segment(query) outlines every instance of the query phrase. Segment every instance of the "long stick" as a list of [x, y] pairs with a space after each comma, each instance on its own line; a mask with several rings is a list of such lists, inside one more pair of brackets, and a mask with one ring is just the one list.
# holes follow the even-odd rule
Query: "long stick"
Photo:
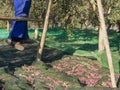
[[41, 39], [40, 47], [38, 53], [37, 57], [37, 61], [40, 61], [41, 59], [42, 54], [44, 46], [46, 35], [47, 32], [49, 19], [51, 6], [52, 4], [52, 0], [49, 0], [48, 7], [45, 20], [43, 31]]
[[39, 19], [35, 19], [23, 17], [0, 17], [0, 20], [6, 21], [4, 20], [11, 21], [34, 21], [37, 22], [35, 21], [39, 22], [43, 20]]
[[111, 52], [110, 50], [108, 38], [106, 28], [104, 16], [103, 11], [103, 7], [101, 1], [102, 0], [97, 0], [98, 11], [99, 13], [99, 18], [101, 26], [101, 28], [103, 32], [103, 36], [105, 47], [108, 60], [109, 68], [110, 70], [111, 80], [113, 88], [116, 88], [115, 76], [114, 71], [112, 59]]

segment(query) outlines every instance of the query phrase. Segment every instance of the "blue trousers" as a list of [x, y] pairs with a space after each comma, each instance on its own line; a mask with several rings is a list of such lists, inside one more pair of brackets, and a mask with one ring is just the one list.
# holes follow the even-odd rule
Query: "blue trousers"
[[[21, 40], [25, 40], [29, 38], [28, 34], [28, 30], [27, 21], [13, 21], [12, 23], [12, 27], [9, 34], [9, 38], [11, 38], [13, 40], [19, 40], [17, 41]], [[31, 5], [31, 0], [14, 0], [14, 16], [17, 17], [28, 17]]]

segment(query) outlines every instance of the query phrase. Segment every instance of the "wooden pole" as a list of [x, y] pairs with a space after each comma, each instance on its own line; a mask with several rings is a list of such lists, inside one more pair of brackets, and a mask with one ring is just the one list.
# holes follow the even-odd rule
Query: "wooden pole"
[[103, 34], [104, 36], [103, 31], [100, 26], [99, 31], [99, 41], [98, 50], [99, 52], [105, 50], [104, 40], [103, 36], [104, 38]]
[[0, 20], [2, 20], [6, 21], [4, 20], [9, 21], [34, 21], [37, 22], [35, 21], [39, 22], [42, 20], [40, 19], [35, 19], [23, 17], [0, 17]]
[[49, 19], [50, 13], [52, 2], [52, 0], [49, 0], [48, 7], [46, 15], [45, 20], [43, 31], [41, 39], [40, 44], [39, 50], [37, 56], [37, 61], [40, 61], [41, 59], [42, 54], [44, 46], [46, 35], [48, 27]]
[[110, 50], [108, 38], [106, 29], [105, 20], [103, 12], [103, 7], [101, 1], [102, 0], [96, 0], [97, 2], [98, 9], [99, 15], [100, 25], [101, 23], [100, 27], [101, 25], [101, 29], [103, 33], [102, 32], [103, 36], [104, 42], [105, 47], [108, 60], [109, 68], [110, 70], [111, 80], [113, 88], [116, 88], [116, 84], [114, 71], [112, 59], [111, 52]]

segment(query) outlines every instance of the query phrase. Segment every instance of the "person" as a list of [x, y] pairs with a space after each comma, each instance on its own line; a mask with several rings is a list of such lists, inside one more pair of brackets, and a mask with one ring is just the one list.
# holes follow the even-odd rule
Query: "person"
[[[20, 50], [24, 50], [24, 45], [23, 47], [22, 43], [29, 43], [30, 41], [28, 33], [28, 30], [27, 21], [13, 21], [12, 23], [12, 27], [10, 31], [9, 36], [7, 40], [8, 44], [12, 45], [13, 46], [17, 49]], [[14, 15], [17, 19], [19, 17], [20, 18], [24, 17], [28, 17], [29, 15], [31, 4], [31, 0], [14, 0]]]

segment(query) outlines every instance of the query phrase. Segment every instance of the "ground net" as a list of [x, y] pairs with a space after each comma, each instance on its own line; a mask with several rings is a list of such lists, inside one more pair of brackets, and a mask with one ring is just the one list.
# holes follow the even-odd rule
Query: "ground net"
[[[53, 28], [55, 29], [50, 29], [48, 30], [46, 40], [45, 45], [52, 48], [56, 48], [57, 49], [65, 52], [71, 54], [76, 55], [83, 56], [87, 57], [92, 58], [95, 60], [98, 60], [103, 66], [108, 68], [107, 58], [106, 55], [105, 51], [101, 52], [98, 53], [98, 38], [99, 32], [94, 30], [74, 30], [68, 31], [58, 28]], [[110, 47], [112, 52], [112, 56], [114, 68], [116, 73], [120, 73], [120, 69], [119, 66], [120, 68], [119, 47], [119, 41], [120, 43], [119, 37], [120, 37], [119, 33], [116, 32], [112, 30], [111, 29], [108, 33], [110, 43]], [[0, 38], [6, 38], [8, 37], [8, 33], [5, 29], [1, 29], [0, 32]], [[32, 39], [34, 36], [34, 31], [33, 29], [29, 29], [29, 34]], [[42, 29], [39, 29], [39, 37], [40, 38], [42, 33]], [[39, 40], [41, 39], [39, 39], [37, 39]]]

